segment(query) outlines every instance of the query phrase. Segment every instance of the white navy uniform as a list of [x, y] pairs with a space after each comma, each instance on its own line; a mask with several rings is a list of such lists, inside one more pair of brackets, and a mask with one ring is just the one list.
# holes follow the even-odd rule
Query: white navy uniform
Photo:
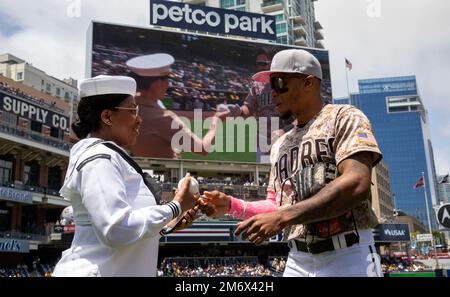
[[[62, 257], [54, 269], [53, 276], [105, 276], [109, 277], [116, 276], [156, 276], [160, 232], [165, 225], [181, 213], [181, 207], [178, 201], [171, 202], [163, 206], [158, 206], [153, 195], [145, 184], [141, 175], [117, 152], [102, 144], [102, 140], [95, 138], [87, 138], [78, 142], [71, 150], [68, 168], [64, 184], [60, 192], [63, 197], [72, 203], [75, 226], [75, 234], [71, 247], [62, 253]], [[113, 94], [127, 94], [135, 97], [136, 83], [134, 79], [126, 77], [99, 76], [83, 81], [80, 85], [80, 98], [88, 100], [91, 96]]]
[[100, 140], [95, 138], [88, 138], [77, 143], [71, 151], [69, 167], [61, 193], [66, 199], [70, 200], [74, 210], [75, 234], [71, 247], [64, 252], [54, 271], [54, 276], [156, 276], [160, 230], [181, 212], [180, 204], [176, 202], [157, 207], [154, 196], [145, 185], [141, 176], [116, 152], [101, 144], [87, 148]]

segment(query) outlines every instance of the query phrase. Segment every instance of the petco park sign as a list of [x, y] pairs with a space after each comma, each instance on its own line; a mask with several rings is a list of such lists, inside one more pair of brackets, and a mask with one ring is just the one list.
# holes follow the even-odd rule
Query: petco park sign
[[150, 25], [173, 27], [192, 30], [242, 36], [249, 37], [272, 40], [276, 40], [276, 20], [274, 16], [265, 15], [224, 9], [221, 9], [189, 4], [158, 0], [150, 0]]

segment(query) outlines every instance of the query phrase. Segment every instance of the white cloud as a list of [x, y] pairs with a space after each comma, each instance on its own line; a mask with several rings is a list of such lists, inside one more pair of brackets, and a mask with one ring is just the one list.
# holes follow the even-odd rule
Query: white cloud
[[[14, 0], [1, 0], [0, 5], [0, 11], [7, 13], [11, 20], [24, 29], [19, 33], [7, 37], [0, 35], [0, 52], [10, 52], [32, 63], [39, 68], [54, 76], [61, 78], [70, 76], [79, 79], [83, 78], [85, 71], [86, 33], [91, 20], [95, 20], [143, 26], [147, 25], [149, 21], [148, 10], [149, 5], [147, 0], [132, 1], [108, 0], [76, 0], [66, 1], [50, 0], [36, 1]], [[81, 12], [80, 17], [68, 17], [68, 8], [80, 2]]]
[[448, 80], [450, 76], [450, 58], [448, 54], [450, 50], [450, 21], [447, 14], [450, 9], [450, 1], [442, 0], [427, 1], [415, 0], [381, 0], [381, 13], [380, 18], [369, 18], [366, 13], [368, 5], [374, 1], [358, 0], [321, 0], [316, 3], [316, 17], [322, 24], [324, 28], [326, 46], [330, 50], [333, 91], [336, 97], [347, 96], [344, 57], [348, 58], [354, 65], [349, 77], [351, 92], [358, 92], [357, 79], [407, 75], [416, 75], [420, 94], [424, 103], [429, 111], [431, 136], [434, 148], [438, 172], [447, 172], [450, 168], [450, 160], [448, 156], [450, 144], [450, 118], [447, 114], [450, 112]]
[[[334, 96], [345, 96], [347, 92], [345, 77], [344, 56], [352, 61], [354, 68], [350, 73], [350, 91], [357, 92], [357, 79], [416, 74], [422, 98], [428, 109], [431, 121], [431, 134], [434, 145], [437, 167], [442, 172], [447, 172], [450, 168], [450, 161], [448, 155], [450, 144], [449, 136], [450, 118], [446, 115], [450, 112], [448, 79], [450, 75], [450, 59], [448, 55], [450, 51], [450, 21], [447, 15], [450, 10], [450, 1], [444, 0], [425, 1], [421, 0], [381, 0], [381, 18], [370, 18], [367, 14], [367, 8], [371, 1], [363, 0], [321, 0], [316, 2], [316, 17], [324, 26], [325, 42], [330, 51]], [[70, 76], [79, 79], [84, 77], [86, 31], [91, 20], [95, 20], [132, 25], [147, 26], [149, 22], [149, 0], [124, 1], [120, 0], [43, 0], [39, 1], [19, 0], [1, 0], [0, 11], [8, 16], [7, 20], [24, 29], [8, 37], [0, 35], [0, 52], [10, 52], [30, 62], [54, 76], [61, 78]], [[79, 18], [69, 18], [66, 11], [70, 5], [76, 5], [77, 1], [81, 4], [81, 14]]]

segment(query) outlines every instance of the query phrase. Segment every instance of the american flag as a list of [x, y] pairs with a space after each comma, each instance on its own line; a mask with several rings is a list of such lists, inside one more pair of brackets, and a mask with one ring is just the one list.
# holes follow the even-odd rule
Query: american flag
[[423, 175], [414, 186], [413, 188], [416, 189], [420, 187], [424, 187], [425, 185]]
[[346, 67], [350, 70], [352, 70], [352, 63], [346, 58], [345, 57], [345, 61]]

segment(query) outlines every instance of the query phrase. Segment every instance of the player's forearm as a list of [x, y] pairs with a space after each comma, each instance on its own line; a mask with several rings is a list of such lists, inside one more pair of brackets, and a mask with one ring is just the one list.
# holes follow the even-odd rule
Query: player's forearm
[[287, 225], [298, 224], [306, 224], [335, 218], [346, 213], [356, 207], [366, 199], [370, 190], [370, 179], [362, 178], [351, 174], [349, 175], [342, 175], [326, 186], [318, 193], [312, 197], [287, 208], [281, 210], [283, 219]]
[[258, 214], [268, 213], [276, 211], [278, 208], [276, 202], [276, 197], [274, 192], [268, 192], [266, 200], [250, 202], [246, 202], [240, 199], [235, 198], [231, 198], [231, 205], [228, 214], [241, 219], [247, 219], [254, 216]]

